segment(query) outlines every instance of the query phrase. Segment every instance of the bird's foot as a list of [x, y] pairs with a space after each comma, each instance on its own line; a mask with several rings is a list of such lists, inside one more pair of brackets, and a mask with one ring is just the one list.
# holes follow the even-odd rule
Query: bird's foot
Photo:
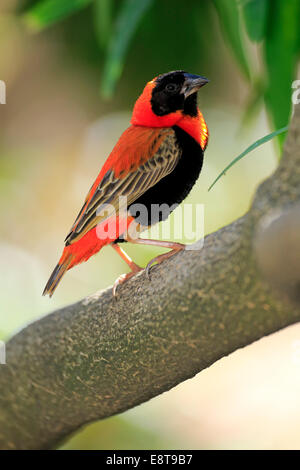
[[145, 273], [148, 279], [150, 279], [150, 270], [154, 263], [159, 264], [165, 260], [171, 257], [180, 251], [184, 250], [186, 247], [186, 245], [178, 243], [176, 243], [176, 247], [175, 247], [169, 252], [165, 253], [153, 258], [147, 265], [145, 269]]
[[139, 272], [143, 270], [144, 269], [140, 267], [134, 263], [132, 263], [132, 267], [131, 265], [132, 270], [131, 272], [124, 274], [118, 277], [114, 283], [112, 293], [114, 298], [116, 298], [117, 294], [117, 290], [118, 286], [124, 283], [129, 279]]

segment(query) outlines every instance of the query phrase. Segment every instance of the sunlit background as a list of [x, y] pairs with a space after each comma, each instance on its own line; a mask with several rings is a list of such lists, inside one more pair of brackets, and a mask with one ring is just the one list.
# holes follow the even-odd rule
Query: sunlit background
[[[62, 251], [63, 241], [81, 206], [84, 197], [120, 134], [129, 124], [132, 107], [144, 84], [158, 74], [176, 69], [182, 69], [209, 77], [210, 83], [199, 92], [199, 104], [211, 132], [202, 175], [186, 202], [205, 204], [205, 233], [209, 233], [229, 223], [246, 212], [259, 183], [271, 174], [278, 164], [282, 140], [265, 144], [238, 163], [208, 192], [209, 185], [232, 159], [259, 138], [287, 124], [290, 111], [291, 82], [295, 78], [300, 46], [300, 30], [295, 17], [300, 18], [299, 1], [272, 0], [272, 13], [269, 0], [167, 1], [52, 0], [34, 1], [0, 0], [0, 77], [7, 85], [6, 105], [0, 105], [0, 191], [1, 199], [0, 260], [1, 295], [0, 302], [0, 339], [6, 339], [28, 322], [112, 284], [118, 275], [126, 271], [126, 266], [109, 246], [87, 262], [68, 272], [51, 300], [41, 296], [45, 284]], [[254, 448], [300, 448], [300, 326], [296, 325], [262, 340], [219, 361], [213, 366], [168, 392], [119, 416], [88, 426], [64, 444], [63, 448], [81, 449]], [[128, 245], [127, 250], [137, 263], [144, 265], [160, 250]], [[64, 3], [67, 8], [58, 8], [58, 3]]]

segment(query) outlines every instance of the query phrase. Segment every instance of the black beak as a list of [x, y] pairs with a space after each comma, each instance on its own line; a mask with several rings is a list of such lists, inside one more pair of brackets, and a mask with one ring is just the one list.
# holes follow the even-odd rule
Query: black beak
[[203, 86], [210, 81], [204, 77], [196, 75], [185, 73], [184, 76], [185, 76], [185, 80], [182, 89], [182, 91], [185, 97], [186, 98], [192, 94], [196, 92]]

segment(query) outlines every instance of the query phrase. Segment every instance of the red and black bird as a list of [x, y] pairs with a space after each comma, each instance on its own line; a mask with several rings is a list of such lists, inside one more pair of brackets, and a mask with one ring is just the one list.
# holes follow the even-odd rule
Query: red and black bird
[[[43, 295], [52, 295], [65, 272], [80, 263], [86, 261], [104, 246], [111, 245], [129, 266], [132, 272], [119, 277], [114, 286], [113, 293], [115, 294], [117, 285], [123, 282], [142, 269], [131, 260], [118, 244], [124, 241], [141, 244], [149, 244], [172, 249], [168, 252], [151, 260], [146, 269], [154, 262], [159, 262], [184, 248], [184, 244], [133, 237], [129, 236], [134, 226], [135, 233], [140, 233], [151, 225], [164, 219], [161, 213], [154, 219], [150, 217], [152, 204], [168, 204], [170, 207], [183, 201], [189, 193], [199, 176], [203, 162], [203, 156], [208, 140], [208, 131], [204, 118], [197, 105], [197, 91], [208, 82], [206, 78], [181, 71], [173, 71], [159, 76], [148, 82], [134, 106], [130, 127], [124, 131], [102, 168], [87, 196], [81, 210], [65, 240], [65, 246], [63, 253], [44, 290]], [[147, 209], [143, 220], [137, 217], [133, 208], [135, 204], [143, 204]], [[107, 230], [112, 221], [116, 222], [114, 231]], [[126, 203], [126, 207], [120, 206], [120, 196]]]

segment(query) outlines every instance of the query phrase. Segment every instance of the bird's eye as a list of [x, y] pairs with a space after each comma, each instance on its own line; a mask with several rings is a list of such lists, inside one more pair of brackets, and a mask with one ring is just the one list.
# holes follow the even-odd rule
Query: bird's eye
[[178, 87], [177, 85], [173, 83], [168, 83], [170, 84], [167, 84], [165, 88], [167, 92], [173, 93], [177, 91]]

